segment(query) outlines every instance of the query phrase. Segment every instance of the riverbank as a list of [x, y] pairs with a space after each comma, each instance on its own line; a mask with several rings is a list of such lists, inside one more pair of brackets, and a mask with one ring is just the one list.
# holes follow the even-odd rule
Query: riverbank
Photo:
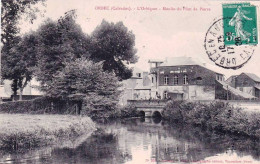
[[31, 149], [32, 148], [45, 146], [50, 145], [63, 143], [68, 144], [67, 140], [68, 141], [74, 141], [84, 135], [92, 133], [96, 129], [95, 124], [89, 117], [74, 116], [70, 115], [40, 115], [18, 114], [0, 114], [0, 148], [3, 149], [12, 151], [13, 150], [17, 150], [21, 148]]
[[223, 133], [231, 133], [236, 135], [240, 135], [247, 136], [255, 138], [260, 139], [260, 113], [252, 112], [248, 112], [239, 107], [235, 107], [229, 103], [219, 102], [212, 102], [208, 104], [197, 102], [169, 101], [164, 109], [162, 113], [163, 118], [170, 121], [179, 122], [190, 124], [198, 126]]

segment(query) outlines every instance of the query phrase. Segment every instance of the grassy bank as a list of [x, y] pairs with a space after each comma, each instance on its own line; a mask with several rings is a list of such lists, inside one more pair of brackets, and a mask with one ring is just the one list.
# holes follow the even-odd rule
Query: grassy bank
[[225, 133], [230, 133], [238, 135], [250, 136], [251, 137], [260, 138], [260, 113], [247, 112], [240, 108], [234, 107], [228, 103], [220, 102], [213, 102], [209, 104], [204, 104], [197, 102], [169, 101], [163, 111], [162, 114], [164, 118], [171, 121], [180, 122], [191, 124], [212, 130]]
[[95, 125], [89, 117], [85, 117], [66, 115], [38, 115], [16, 114], [0, 114], [0, 148], [7, 150], [19, 150], [19, 148], [24, 148], [28, 149], [47, 145], [54, 144], [60, 144], [64, 140], [74, 140], [81, 135], [93, 132], [95, 129]]

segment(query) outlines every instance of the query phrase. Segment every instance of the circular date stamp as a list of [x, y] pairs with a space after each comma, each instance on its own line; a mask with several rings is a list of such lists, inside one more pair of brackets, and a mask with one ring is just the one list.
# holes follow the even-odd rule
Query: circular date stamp
[[205, 37], [204, 44], [205, 49], [209, 59], [219, 66], [228, 69], [238, 69], [240, 68], [249, 61], [253, 54], [255, 49], [255, 45], [245, 44], [241, 44], [240, 40], [238, 39], [234, 41], [238, 44], [232, 45], [227, 45], [226, 46], [225, 41], [233, 37], [228, 34], [226, 36], [224, 33], [224, 24], [228, 24], [226, 22], [230, 21], [230, 18], [220, 18], [213, 23], [208, 30]]

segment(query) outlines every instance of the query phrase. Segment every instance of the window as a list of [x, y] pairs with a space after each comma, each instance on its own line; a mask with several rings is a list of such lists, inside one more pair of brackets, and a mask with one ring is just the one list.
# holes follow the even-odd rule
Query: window
[[141, 73], [137, 73], [137, 76], [140, 77], [141, 77]]
[[248, 85], [248, 78], [245, 78], [243, 84], [244, 85]]
[[154, 78], [152, 76], [152, 83], [154, 83], [153, 80], [154, 82]]
[[164, 91], [164, 99], [167, 99], [168, 98], [168, 94], [167, 91]]
[[173, 81], [174, 85], [178, 85], [178, 76], [176, 75], [174, 75], [174, 77]]
[[164, 78], [164, 84], [167, 85], [169, 84], [169, 79], [168, 75], [165, 75]]
[[185, 73], [183, 80], [183, 84], [188, 84], [188, 77]]
[[197, 84], [202, 84], [202, 78], [201, 77], [197, 77], [196, 80]]

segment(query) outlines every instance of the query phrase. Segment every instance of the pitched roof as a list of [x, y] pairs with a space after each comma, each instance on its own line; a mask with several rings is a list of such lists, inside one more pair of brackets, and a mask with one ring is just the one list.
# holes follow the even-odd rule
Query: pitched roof
[[228, 79], [224, 81], [227, 83], [231, 83], [233, 79], [234, 79], [239, 75], [233, 75], [228, 78], [226, 78]]
[[[185, 66], [190, 65], [198, 65], [205, 68], [215, 72], [219, 74], [222, 74], [223, 75], [219, 69], [215, 66], [208, 64], [205, 63], [196, 58], [196, 59], [191, 57], [187, 57], [183, 56], [184, 57], [179, 57], [167, 58], [165, 62], [164, 62], [158, 67], [169, 66], [178, 66], [187, 65]], [[216, 71], [217, 70], [219, 71]]]
[[252, 73], [243, 73], [245, 74], [253, 80], [257, 82], [260, 82], [260, 78], [256, 75]]
[[255, 98], [256, 98], [256, 97], [249, 94], [241, 91], [237, 89], [232, 87], [226, 83], [222, 81], [217, 80], [223, 87], [223, 89], [230, 91], [232, 94], [243, 97], [244, 98], [250, 99]]
[[227, 79], [234, 78], [235, 78], [239, 75], [232, 75]]
[[165, 62], [164, 62], [159, 66], [172, 66], [187, 65], [199, 65], [203, 66], [204, 64], [198, 60], [190, 57], [175, 57], [171, 58], [167, 58]]

